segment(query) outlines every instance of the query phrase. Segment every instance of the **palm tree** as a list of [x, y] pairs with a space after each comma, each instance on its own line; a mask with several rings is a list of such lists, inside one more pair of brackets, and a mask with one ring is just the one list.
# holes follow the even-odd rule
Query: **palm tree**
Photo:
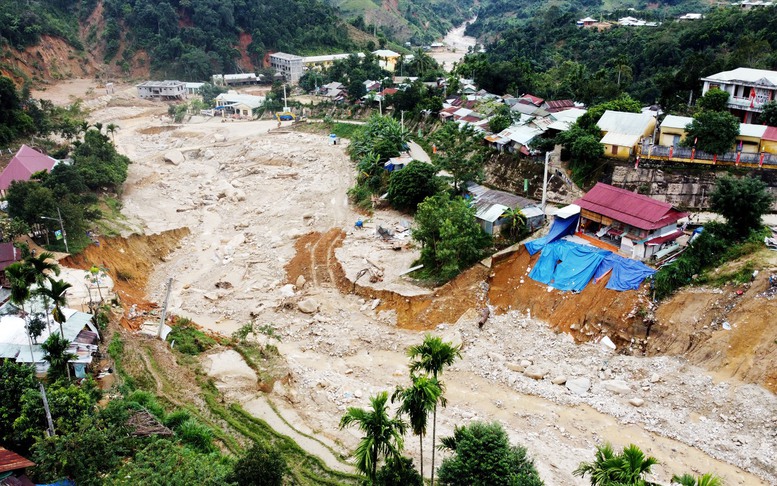
[[62, 280], [56, 280], [48, 277], [49, 286], [40, 288], [40, 293], [50, 300], [54, 306], [52, 313], [53, 318], [59, 325], [61, 338], [64, 339], [64, 334], [62, 325], [66, 320], [61, 308], [67, 304], [66, 291], [73, 286], [71, 284]]
[[42, 296], [44, 301], [46, 320], [49, 334], [51, 334], [50, 326], [49, 305], [48, 298], [45, 292], [41, 291], [45, 284], [47, 278], [50, 273], [58, 276], [60, 273], [60, 267], [56, 261], [53, 253], [49, 252], [44, 252], [34, 256], [31, 254], [25, 258], [25, 263], [33, 269], [35, 279], [34, 283], [38, 286], [37, 294]]
[[674, 475], [672, 478], [672, 483], [676, 483], [682, 486], [722, 486], [723, 482], [721, 478], [711, 473], [707, 473], [695, 478], [692, 474], [684, 474], [681, 476]]
[[116, 144], [115, 143], [115, 136], [114, 138], [115, 133], [120, 127], [117, 125], [113, 123], [109, 123], [106, 127], [106, 132], [110, 134], [111, 135], [112, 143]]
[[504, 212], [503, 216], [507, 221], [508, 228], [508, 233], [511, 238], [516, 238], [519, 233], [521, 228], [526, 222], [525, 217], [520, 208], [509, 208]]
[[[50, 367], [47, 376], [51, 383], [66, 375], [70, 378], [69, 361], [77, 356], [67, 352], [70, 346], [70, 342], [60, 336], [53, 334], [40, 346], [46, 353], [43, 359], [49, 363]], [[62, 372], [66, 370], [66, 373]]]
[[425, 376], [417, 376], [411, 373], [412, 386], [405, 388], [397, 387], [391, 398], [392, 403], [398, 399], [401, 403], [397, 411], [397, 415], [407, 414], [414, 434], [419, 436], [420, 454], [420, 473], [423, 478], [423, 438], [426, 433], [429, 412], [433, 410], [438, 401], [442, 402], [445, 407], [445, 399], [442, 395], [443, 393], [442, 386], [436, 379]]
[[610, 444], [606, 443], [597, 447], [594, 461], [589, 463], [583, 461], [572, 474], [582, 477], [590, 475], [591, 486], [607, 486], [614, 484], [625, 486], [655, 486], [655, 483], [648, 482], [644, 479], [644, 475], [649, 474], [652, 466], [658, 464], [658, 460], [651, 456], [646, 457], [642, 451], [637, 446], [632, 444], [624, 448], [622, 453], [616, 454]]
[[367, 410], [350, 406], [340, 420], [340, 429], [356, 424], [364, 434], [355, 452], [357, 469], [369, 477], [370, 481], [374, 484], [377, 472], [377, 465], [379, 457], [390, 457], [399, 458], [404, 445], [403, 436], [406, 430], [406, 424], [400, 419], [389, 417], [387, 404], [388, 397], [387, 391], [370, 398], [371, 408]]
[[32, 340], [25, 313], [24, 305], [30, 296], [30, 286], [34, 280], [33, 269], [23, 262], [15, 262], [5, 269], [6, 276], [11, 286], [11, 292], [10, 299], [13, 304], [18, 305], [21, 309], [22, 315], [27, 333], [30, 346], [31, 365], [35, 367], [35, 362], [32, 347]]
[[[408, 348], [407, 354], [411, 359], [410, 369], [411, 373], [421, 370], [432, 375], [435, 381], [438, 381], [438, 375], [442, 374], [444, 367], [451, 365], [456, 359], [461, 357], [461, 347], [443, 341], [440, 337], [427, 334], [423, 342], [419, 345]], [[431, 483], [434, 484], [435, 463], [436, 431], [437, 404], [436, 401], [433, 410], [432, 454], [431, 473]]]

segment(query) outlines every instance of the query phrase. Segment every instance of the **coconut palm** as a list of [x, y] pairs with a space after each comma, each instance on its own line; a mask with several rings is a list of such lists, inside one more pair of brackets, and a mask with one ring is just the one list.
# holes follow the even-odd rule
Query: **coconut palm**
[[616, 454], [610, 444], [606, 443], [597, 447], [594, 461], [589, 463], [583, 461], [572, 474], [582, 477], [591, 476], [590, 480], [591, 486], [607, 486], [614, 484], [625, 486], [654, 486], [654, 483], [648, 482], [644, 479], [644, 475], [649, 474], [652, 466], [658, 464], [658, 460], [650, 456], [646, 456], [637, 446], [632, 444], [624, 448], [621, 453]]
[[377, 471], [377, 464], [380, 457], [386, 458], [390, 457], [399, 458], [404, 445], [403, 438], [407, 426], [401, 419], [389, 417], [387, 404], [388, 398], [387, 392], [382, 392], [375, 396], [370, 398], [370, 408], [366, 410], [350, 406], [340, 420], [340, 428], [344, 428], [355, 424], [364, 434], [355, 452], [357, 469], [369, 477], [370, 481], [374, 484]]
[[445, 407], [445, 400], [441, 384], [434, 378], [423, 376], [417, 376], [411, 373], [412, 386], [405, 388], [397, 387], [391, 398], [392, 403], [399, 399], [400, 405], [397, 411], [398, 415], [407, 414], [413, 433], [419, 437], [420, 453], [420, 473], [423, 478], [423, 438], [426, 433], [429, 413], [433, 411], [436, 404], [439, 400]]
[[32, 268], [23, 262], [16, 262], [6, 267], [5, 272], [6, 276], [11, 286], [11, 292], [10, 299], [12, 303], [20, 307], [25, 326], [27, 333], [30, 346], [30, 354], [33, 367], [35, 362], [32, 347], [32, 339], [25, 312], [24, 305], [30, 297], [30, 287], [34, 280], [34, 276]]
[[676, 475], [672, 477], [672, 483], [676, 483], [682, 486], [722, 486], [723, 482], [721, 478], [710, 473], [707, 473], [695, 478], [692, 474], [684, 474], [681, 476]]
[[[411, 374], [420, 370], [432, 375], [435, 381], [438, 381], [438, 375], [442, 374], [445, 367], [451, 365], [456, 359], [461, 357], [461, 347], [443, 341], [440, 337], [427, 334], [420, 345], [408, 347], [407, 355], [412, 359], [410, 366]], [[433, 409], [432, 451], [431, 474], [431, 483], [434, 484], [435, 464], [436, 430], [437, 402]], [[444, 407], [444, 402], [441, 402]]]
[[38, 286], [37, 294], [43, 296], [46, 318], [49, 333], [51, 335], [49, 309], [49, 300], [45, 293], [40, 291], [44, 287], [48, 276], [53, 273], [58, 276], [60, 273], [60, 268], [52, 252], [43, 252], [38, 255], [28, 255], [25, 259], [25, 263], [33, 269], [34, 273], [34, 283]]

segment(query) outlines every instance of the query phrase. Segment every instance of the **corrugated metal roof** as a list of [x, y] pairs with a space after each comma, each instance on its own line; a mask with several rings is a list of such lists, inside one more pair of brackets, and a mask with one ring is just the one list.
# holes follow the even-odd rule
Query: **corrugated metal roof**
[[764, 70], [741, 67], [730, 71], [725, 71], [703, 78], [702, 81], [715, 81], [738, 82], [756, 84], [760, 84], [766, 86], [777, 86], [777, 71]]
[[602, 131], [634, 135], [643, 135], [654, 118], [650, 113], [636, 113], [622, 112], [607, 110], [598, 121], [597, 124]]
[[764, 125], [746, 124], [742, 123], [744, 124], [740, 124], [739, 134], [742, 136], [757, 138], [762, 138], [765, 132], [768, 127]]
[[29, 467], [34, 467], [36, 464], [18, 454], [3, 447], [0, 447], [0, 473], [12, 471]]
[[467, 184], [467, 191], [474, 197], [476, 202], [486, 202], [492, 204], [501, 204], [511, 208], [522, 208], [536, 205], [535, 201], [508, 192], [491, 189], [475, 183], [471, 182]]
[[688, 117], [672, 115], [667, 115], [661, 124], [661, 128], [672, 128], [685, 130], [683, 129], [694, 120], [692, 117]]
[[636, 145], [641, 137], [641, 135], [625, 134], [613, 132], [608, 132], [600, 141], [600, 143], [610, 145], [620, 146], [625, 147], [632, 147]]
[[651, 230], [660, 228], [668, 225], [688, 215], [673, 208], [671, 204], [659, 201], [646, 196], [598, 182], [588, 193], [573, 203], [591, 212], [597, 213], [640, 229]]
[[508, 207], [500, 204], [496, 204], [482, 203], [477, 206], [476, 218], [489, 222], [494, 222], [499, 219], [502, 214], [509, 209]]
[[767, 127], [767, 128], [762, 136], [762, 140], [775, 141], [777, 141], [777, 127]]

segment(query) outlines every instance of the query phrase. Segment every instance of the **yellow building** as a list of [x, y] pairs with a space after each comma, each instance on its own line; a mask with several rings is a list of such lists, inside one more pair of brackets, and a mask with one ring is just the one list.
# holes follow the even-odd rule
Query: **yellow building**
[[385, 49], [381, 49], [373, 52], [372, 54], [378, 59], [380, 67], [387, 70], [392, 72], [395, 71], [398, 62], [401, 56], [400, 54], [390, 50]]
[[661, 124], [660, 129], [660, 133], [658, 141], [658, 145], [670, 147], [669, 146], [678, 147], [686, 135], [686, 126], [692, 122], [694, 118], [671, 115], [667, 115]]
[[656, 127], [656, 117], [651, 113], [632, 113], [607, 110], [599, 120], [597, 124], [602, 131], [603, 137], [600, 141], [604, 146], [604, 155], [608, 157], [627, 159], [636, 152], [637, 146], [644, 138], [651, 137]]
[[777, 127], [767, 127], [761, 139], [760, 151], [765, 152], [771, 154], [777, 154]]

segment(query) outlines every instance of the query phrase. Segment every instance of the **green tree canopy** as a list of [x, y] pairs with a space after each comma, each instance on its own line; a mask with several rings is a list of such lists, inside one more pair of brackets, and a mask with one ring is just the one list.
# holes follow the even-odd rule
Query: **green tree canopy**
[[283, 483], [283, 479], [288, 467], [280, 451], [266, 445], [260, 443], [256, 443], [236, 462], [231, 473], [227, 479], [239, 486], [281, 486]]
[[484, 249], [490, 245], [491, 237], [484, 232], [475, 219], [475, 209], [460, 197], [451, 198], [446, 192], [428, 198], [419, 205], [415, 220], [416, 224], [412, 237], [422, 245], [419, 263], [424, 264], [424, 270], [429, 276], [445, 281], [449, 280], [482, 257]]
[[698, 109], [702, 110], [722, 112], [727, 111], [727, 104], [729, 97], [729, 93], [719, 89], [715, 88], [711, 89], [700, 98], [697, 101], [696, 105]]
[[606, 443], [597, 447], [594, 462], [582, 462], [573, 474], [582, 477], [589, 475], [592, 486], [654, 486], [654, 484], [647, 482], [644, 478], [658, 462], [654, 457], [647, 456], [636, 446], [632, 444], [624, 448], [621, 453], [615, 453], [611, 445]]
[[355, 133], [348, 148], [348, 152], [354, 160], [360, 160], [366, 155], [372, 153], [377, 155], [380, 162], [386, 162], [389, 158], [398, 156], [401, 150], [405, 150], [409, 135], [397, 120], [387, 116], [373, 115], [361, 129]]
[[690, 147], [695, 145], [698, 150], [713, 154], [722, 154], [734, 148], [736, 138], [739, 133], [739, 120], [728, 112], [724, 112], [706, 111], [704, 110], [695, 115], [693, 120], [686, 128], [687, 136], [683, 139], [682, 144]]
[[35, 390], [37, 386], [34, 373], [34, 368], [11, 360], [0, 360], [0, 444], [12, 444], [16, 442], [16, 436], [14, 432], [13, 423], [22, 414], [22, 404], [19, 399], [27, 390]]
[[710, 194], [710, 203], [711, 209], [725, 218], [738, 236], [746, 236], [751, 230], [761, 227], [761, 216], [769, 211], [774, 197], [768, 192], [767, 185], [761, 180], [751, 177], [735, 178], [727, 176], [717, 179], [714, 191]]
[[456, 190], [460, 190], [463, 183], [470, 181], [479, 182], [483, 176], [483, 169], [486, 159], [489, 154], [488, 150], [482, 143], [482, 139], [470, 125], [461, 126], [455, 123], [448, 123], [432, 134], [431, 140], [437, 148], [437, 153], [432, 160], [439, 169], [450, 173]]
[[443, 460], [439, 472], [439, 483], [448, 486], [488, 486], [497, 484], [515, 486], [540, 486], [544, 484], [537, 471], [525, 448], [511, 445], [506, 432], [499, 423], [491, 423], [475, 422], [467, 426], [455, 427], [453, 436], [442, 439], [442, 444], [453, 451], [454, 455]]
[[424, 486], [423, 477], [414, 468], [412, 459], [405, 457], [397, 457], [399, 458], [390, 457], [386, 462], [378, 471], [376, 477], [375, 486]]
[[402, 169], [393, 171], [390, 177], [388, 187], [388, 199], [392, 206], [400, 210], [413, 212], [419, 203], [426, 198], [435, 194], [441, 189], [440, 179], [436, 176], [437, 168], [431, 164], [413, 160]]
[[762, 112], [760, 115], [760, 123], [768, 126], [777, 127], [777, 100], [772, 100], [762, 105]]

